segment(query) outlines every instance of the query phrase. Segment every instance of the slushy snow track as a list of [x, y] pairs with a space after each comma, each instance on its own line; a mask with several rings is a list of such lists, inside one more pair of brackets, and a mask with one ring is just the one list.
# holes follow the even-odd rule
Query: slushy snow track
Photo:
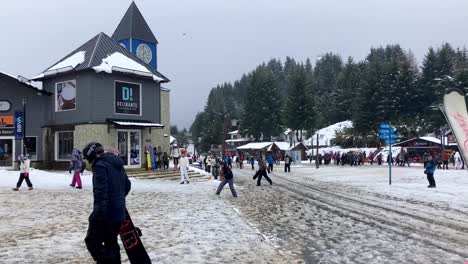
[[[468, 254], [468, 215], [460, 210], [428, 201], [418, 201], [414, 199], [405, 199], [350, 186], [334, 181], [330, 182], [321, 178], [321, 173], [344, 175], [354, 173], [385, 170], [385, 168], [365, 167], [355, 168], [331, 166], [316, 170], [309, 167], [298, 167], [290, 174], [275, 171], [271, 176], [275, 184], [271, 188], [265, 180], [262, 187], [252, 186], [255, 182], [245, 182], [251, 178], [252, 170], [235, 170], [244, 189], [242, 194], [247, 193], [247, 199], [240, 199], [237, 206], [246, 211], [244, 215], [251, 218], [250, 221], [257, 222], [261, 231], [267, 234], [272, 241], [277, 241], [279, 247], [290, 252], [308, 263], [462, 263]], [[421, 173], [419, 168], [399, 168], [397, 173]], [[419, 188], [428, 191], [423, 180]], [[257, 200], [259, 205], [254, 205], [246, 200]], [[256, 206], [256, 210], [251, 210], [252, 206]], [[246, 207], [241, 205], [247, 201]], [[380, 177], [377, 172], [374, 177]]]

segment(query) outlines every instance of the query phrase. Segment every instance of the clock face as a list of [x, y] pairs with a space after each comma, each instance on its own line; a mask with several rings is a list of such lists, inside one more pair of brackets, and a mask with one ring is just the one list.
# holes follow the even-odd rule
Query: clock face
[[145, 44], [140, 44], [137, 48], [136, 53], [137, 57], [144, 61], [146, 63], [150, 63], [152, 59], [153, 54], [149, 46]]

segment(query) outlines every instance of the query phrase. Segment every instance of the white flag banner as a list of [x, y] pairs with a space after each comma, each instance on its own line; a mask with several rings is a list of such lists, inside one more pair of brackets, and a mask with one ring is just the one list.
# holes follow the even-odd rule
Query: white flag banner
[[[465, 99], [465, 93], [458, 89], [448, 89], [444, 96], [444, 113], [447, 120], [457, 141], [458, 147], [464, 161], [468, 161], [468, 116]], [[468, 166], [465, 167], [468, 169]]]

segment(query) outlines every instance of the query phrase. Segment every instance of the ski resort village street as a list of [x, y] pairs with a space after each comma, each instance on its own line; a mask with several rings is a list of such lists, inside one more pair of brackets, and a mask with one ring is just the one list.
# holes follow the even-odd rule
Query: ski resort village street
[[[233, 198], [227, 185], [218, 197], [215, 193], [218, 181], [205, 178], [192, 179], [189, 184], [181, 185], [178, 181], [141, 179], [131, 178], [132, 189], [127, 199], [127, 206], [135, 223], [143, 232], [142, 240], [154, 263], [462, 263], [468, 256], [468, 194], [464, 190], [468, 183], [465, 170], [436, 171], [437, 188], [427, 188], [425, 176], [420, 166], [393, 169], [393, 185], [388, 185], [388, 168], [384, 166], [343, 167], [330, 165], [317, 168], [306, 165], [292, 166], [291, 173], [285, 173], [278, 165], [270, 175], [273, 185], [264, 180], [261, 187], [252, 180], [253, 172], [250, 168], [232, 169], [238, 198]], [[17, 192], [10, 191], [17, 179], [17, 171], [0, 171], [0, 235], [4, 238], [0, 253], [1, 263], [93, 263], [83, 241], [87, 227], [87, 218], [92, 209], [91, 173], [84, 173], [82, 190], [67, 188], [70, 175], [66, 172], [48, 172], [32, 169], [30, 176], [35, 185], [32, 192], [24, 188]], [[123, 261], [127, 263], [126, 255], [121, 248]]]

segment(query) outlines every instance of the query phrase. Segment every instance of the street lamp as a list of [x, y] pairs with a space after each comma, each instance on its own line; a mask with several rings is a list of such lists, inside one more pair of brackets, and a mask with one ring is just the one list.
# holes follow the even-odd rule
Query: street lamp
[[26, 136], [26, 110], [27, 100], [25, 99], [24, 98], [22, 102], [23, 106], [23, 137], [22, 142], [23, 140], [23, 155], [25, 155], [27, 154], [26, 141], [25, 142]]

